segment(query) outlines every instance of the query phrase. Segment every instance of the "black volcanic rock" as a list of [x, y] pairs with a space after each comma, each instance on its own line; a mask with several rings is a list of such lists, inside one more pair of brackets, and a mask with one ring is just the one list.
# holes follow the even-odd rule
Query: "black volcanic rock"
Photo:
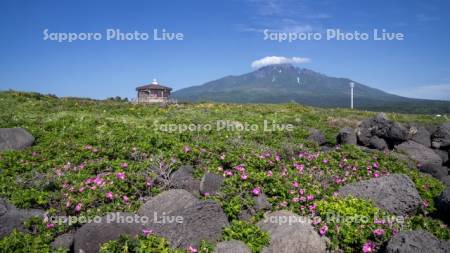
[[319, 146], [324, 144], [326, 143], [326, 139], [325, 137], [319, 130], [315, 129], [310, 129], [310, 133], [307, 139], [309, 141], [318, 144]]
[[445, 253], [450, 251], [450, 242], [446, 241], [442, 241], [438, 240], [435, 236], [425, 231], [419, 230], [417, 231], [408, 231], [402, 232], [391, 238], [386, 247], [384, 253], [441, 253]]
[[420, 165], [431, 164], [438, 165], [438, 166], [442, 165], [442, 158], [431, 149], [421, 144], [417, 143], [413, 141], [407, 141], [395, 147], [397, 150], [406, 154], [412, 159], [415, 161], [420, 163]]
[[135, 236], [141, 233], [144, 228], [143, 224], [139, 222], [139, 221], [134, 214], [121, 212], [117, 212], [115, 213], [109, 213], [101, 218], [100, 222], [87, 223], [77, 230], [74, 236], [74, 252], [97, 253], [100, 249], [101, 245], [109, 241], [118, 239], [122, 235], [126, 235]]
[[357, 138], [355, 132], [352, 128], [346, 127], [347, 128], [342, 128], [339, 132], [336, 140], [338, 144], [351, 144], [356, 145], [357, 143]]
[[384, 139], [380, 138], [377, 136], [372, 136], [369, 141], [369, 146], [372, 148], [374, 148], [382, 151], [388, 149], [388, 145], [387, 143]]
[[414, 184], [408, 176], [401, 174], [393, 174], [391, 175], [358, 182], [346, 185], [339, 189], [338, 193], [343, 196], [350, 196], [372, 200], [376, 206], [397, 215], [405, 215], [415, 213], [420, 207], [422, 201], [418, 192]]
[[437, 200], [437, 204], [438, 212], [444, 221], [449, 222], [450, 220], [450, 186], [447, 186], [445, 189], [438, 198]]
[[36, 209], [20, 209], [11, 204], [6, 200], [0, 197], [0, 239], [10, 233], [15, 229], [22, 232], [27, 231], [24, 225], [25, 221], [32, 217], [38, 217], [43, 218], [45, 214], [44, 210]]
[[450, 122], [447, 122], [438, 127], [438, 129], [433, 133], [432, 138], [432, 143], [433, 147], [438, 148], [442, 148], [449, 149], [450, 147]]
[[432, 146], [431, 145], [431, 135], [429, 131], [424, 127], [418, 124], [414, 124], [411, 123], [407, 124], [406, 125], [406, 126], [409, 130], [409, 138], [414, 141], [428, 147]]
[[29, 132], [22, 128], [0, 128], [0, 151], [7, 150], [20, 150], [28, 147], [32, 145], [35, 140], [35, 139]]

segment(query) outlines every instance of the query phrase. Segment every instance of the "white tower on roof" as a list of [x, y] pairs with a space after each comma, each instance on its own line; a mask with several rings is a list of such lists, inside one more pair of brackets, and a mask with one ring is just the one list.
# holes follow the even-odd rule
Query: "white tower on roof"
[[151, 84], [157, 85], [158, 83], [156, 78], [154, 78]]

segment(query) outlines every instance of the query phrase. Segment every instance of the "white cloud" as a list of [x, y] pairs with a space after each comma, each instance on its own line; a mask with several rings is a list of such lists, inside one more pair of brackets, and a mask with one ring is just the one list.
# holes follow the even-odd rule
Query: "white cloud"
[[327, 13], [318, 12], [305, 1], [301, 0], [246, 0], [246, 1], [250, 7], [250, 12], [251, 18], [249, 23], [245, 25], [238, 25], [238, 30], [244, 32], [261, 32], [267, 29], [276, 32], [294, 32], [298, 33], [322, 30], [322, 21], [333, 17]]
[[290, 58], [279, 56], [268, 56], [257, 60], [256, 60], [251, 63], [251, 67], [255, 69], [257, 69], [265, 66], [279, 64], [301, 64], [310, 62], [310, 58], [300, 57], [294, 57]]

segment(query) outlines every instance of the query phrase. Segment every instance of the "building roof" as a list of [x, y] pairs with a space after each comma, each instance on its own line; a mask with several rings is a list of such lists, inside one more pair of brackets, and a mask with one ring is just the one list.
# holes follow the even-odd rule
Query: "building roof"
[[159, 84], [156, 80], [155, 78], [152, 83], [148, 85], [146, 85], [140, 86], [136, 88], [137, 91], [142, 90], [166, 90], [171, 91], [172, 89], [172, 88], [160, 85]]
[[157, 84], [148, 84], [150, 85], [145, 85], [137, 87], [136, 89], [137, 91], [142, 90], [167, 90], [171, 91], [173, 89], [171, 88]]

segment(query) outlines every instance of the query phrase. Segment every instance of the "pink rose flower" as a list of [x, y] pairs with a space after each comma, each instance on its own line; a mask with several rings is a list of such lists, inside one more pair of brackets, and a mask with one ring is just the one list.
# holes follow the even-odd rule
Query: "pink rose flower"
[[224, 176], [233, 176], [233, 172], [229, 170], [225, 170], [224, 172]]
[[113, 200], [113, 194], [110, 190], [110, 192], [106, 193], [106, 198], [110, 200]]
[[252, 190], [252, 194], [255, 196], [259, 196], [262, 192], [260, 187], [256, 187]]
[[245, 170], [245, 168], [243, 164], [241, 164], [236, 166], [233, 168], [240, 172], [246, 171]]
[[276, 161], [280, 161], [281, 159], [280, 155], [276, 154], [278, 155], [275, 155], [275, 159]]
[[363, 252], [366, 253], [370, 253], [375, 252], [375, 245], [374, 243], [369, 241], [370, 242], [366, 242], [363, 246]]
[[82, 207], [82, 204], [80, 203], [78, 203], [75, 208], [76, 213], [77, 212], [81, 211]]
[[198, 250], [190, 245], [187, 250], [188, 252], [189, 253], [197, 253], [198, 251]]
[[148, 236], [152, 234], [153, 234], [153, 230], [149, 229], [143, 229], [142, 231], [145, 237], [146, 236], [147, 237]]
[[319, 231], [319, 234], [322, 236], [326, 234], [328, 230], [328, 226], [326, 225], [325, 225], [321, 227]]
[[377, 236], [382, 236], [386, 233], [385, 232], [383, 229], [379, 228], [377, 230], [376, 228], [373, 232], [374, 235]]
[[117, 178], [121, 180], [124, 180], [125, 178], [125, 172], [118, 172], [116, 175]]

